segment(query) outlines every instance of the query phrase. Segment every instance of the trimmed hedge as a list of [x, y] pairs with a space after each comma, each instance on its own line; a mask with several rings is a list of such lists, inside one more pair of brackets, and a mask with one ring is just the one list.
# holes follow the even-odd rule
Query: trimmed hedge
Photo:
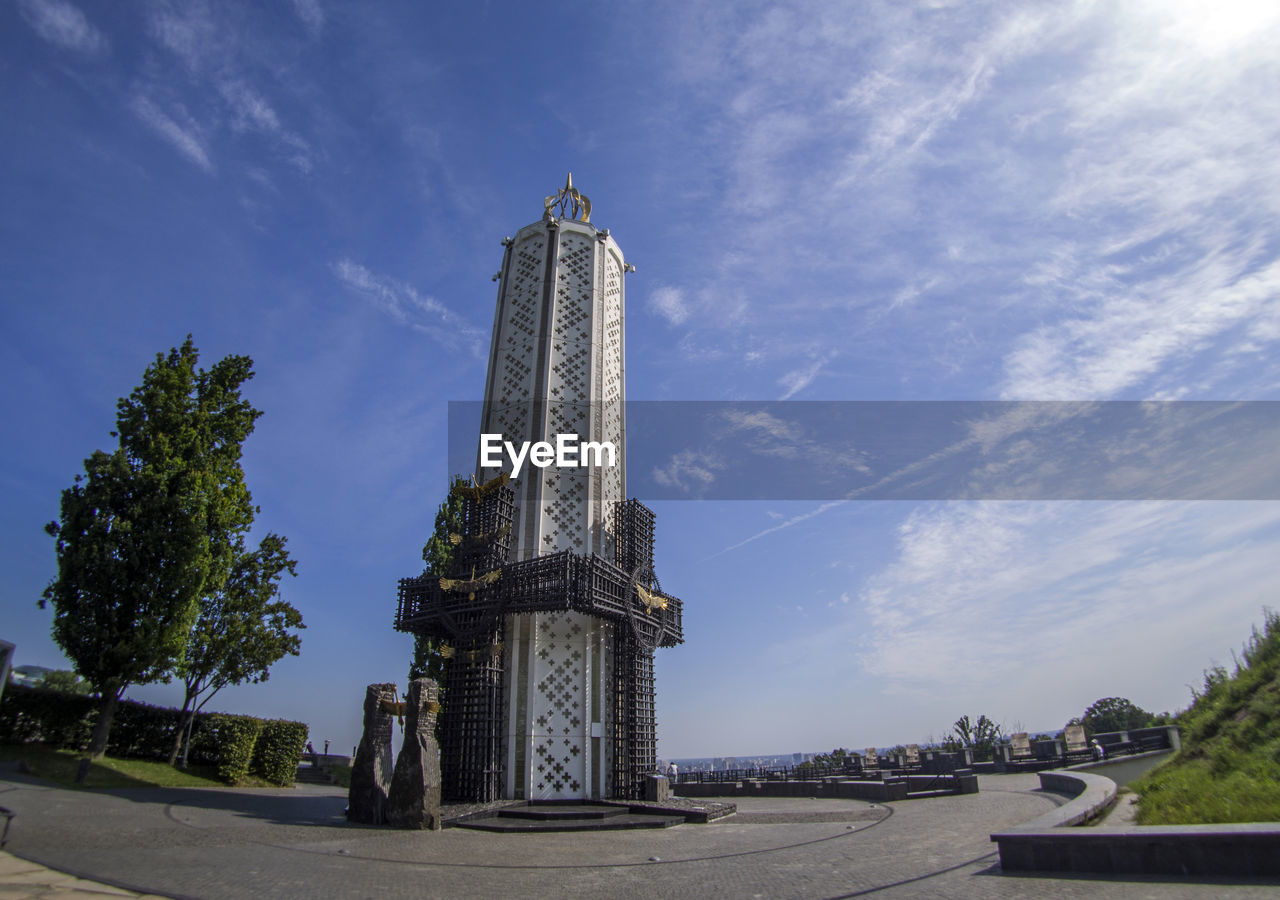
[[114, 717], [108, 741], [108, 752], [113, 756], [167, 759], [168, 755], [181, 724], [181, 710], [151, 706], [129, 701], [120, 704]]
[[46, 691], [14, 683], [6, 684], [0, 707], [0, 742], [15, 744], [41, 742], [55, 746], [78, 748], [88, 745], [94, 719], [99, 704], [96, 698], [53, 691]]
[[298, 763], [306, 744], [308, 733], [308, 727], [302, 723], [283, 720], [270, 720], [263, 723], [252, 762], [252, 772], [272, 784], [286, 786], [293, 783], [296, 775]]
[[263, 727], [263, 720], [245, 716], [218, 714], [212, 714], [206, 718], [202, 732], [203, 739], [213, 742], [213, 749], [210, 755], [216, 759], [218, 777], [230, 784], [236, 784], [248, 774], [258, 739]]
[[[199, 713], [195, 718], [188, 757], [192, 763], [215, 766], [219, 777], [232, 785], [252, 773], [275, 785], [291, 785], [309, 732], [303, 723], [215, 713]], [[0, 705], [0, 743], [17, 744], [41, 742], [56, 747], [80, 750], [87, 747], [100, 703], [97, 698], [40, 689], [13, 683], [6, 685]], [[112, 756], [167, 760], [182, 719], [181, 711], [122, 700], [115, 715], [107, 749]]]

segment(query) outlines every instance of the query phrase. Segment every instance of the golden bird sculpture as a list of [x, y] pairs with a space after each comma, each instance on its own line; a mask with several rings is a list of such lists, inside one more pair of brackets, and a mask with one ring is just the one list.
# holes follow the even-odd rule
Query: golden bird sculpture
[[482, 484], [476, 484], [473, 475], [470, 486], [459, 481], [454, 483], [451, 490], [462, 497], [478, 500], [493, 491], [508, 483], [510, 476], [508, 472], [504, 472]]
[[473, 601], [477, 592], [497, 582], [501, 576], [502, 569], [498, 568], [477, 576], [473, 565], [471, 578], [467, 579], [454, 579], [442, 577], [438, 580], [441, 590], [453, 593], [468, 593], [468, 599]]
[[666, 610], [667, 606], [667, 598], [663, 595], [656, 592], [648, 590], [637, 582], [634, 585], [638, 596], [641, 602], [650, 613], [658, 609]]
[[458, 546], [464, 543], [473, 546], [485, 544], [495, 540], [499, 540], [506, 536], [511, 527], [509, 523], [492, 532], [486, 532], [470, 538], [458, 533], [450, 533], [448, 537], [449, 543], [454, 546]]

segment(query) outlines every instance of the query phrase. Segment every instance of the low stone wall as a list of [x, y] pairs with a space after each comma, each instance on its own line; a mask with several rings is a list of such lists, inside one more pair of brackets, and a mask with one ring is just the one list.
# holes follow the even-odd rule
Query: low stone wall
[[1178, 826], [1135, 826], [1120, 828], [1072, 827], [1095, 818], [1114, 800], [1117, 785], [1107, 777], [1082, 771], [1056, 770], [1039, 774], [1042, 789], [1076, 795], [1067, 804], [1012, 830], [990, 836], [998, 845], [1002, 868], [1006, 871], [1045, 871], [1085, 873], [1202, 876], [1280, 876], [1280, 823]]
[[1169, 759], [1173, 754], [1174, 750], [1162, 750], [1120, 757], [1068, 767], [1068, 771], [1080, 771], [1103, 776], [1113, 781], [1116, 785], [1123, 787], [1136, 780], [1147, 772]]
[[965, 794], [978, 792], [977, 775], [962, 772], [954, 775], [914, 775], [874, 780], [831, 778], [815, 781], [762, 781], [746, 780], [739, 782], [687, 782], [672, 786], [673, 794], [683, 797], [827, 797], [879, 802], [907, 800], [912, 792]]

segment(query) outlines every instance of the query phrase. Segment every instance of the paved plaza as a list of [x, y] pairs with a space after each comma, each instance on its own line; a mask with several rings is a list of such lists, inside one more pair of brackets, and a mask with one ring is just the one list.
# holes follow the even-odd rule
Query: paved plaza
[[6, 849], [15, 856], [0, 858], [0, 897], [88, 896], [94, 890], [199, 898], [398, 897], [667, 897], [1102, 898], [1274, 898], [1277, 883], [1023, 876], [1003, 875], [988, 834], [1020, 824], [1066, 801], [1064, 797], [1039, 791], [1036, 775], [984, 776], [980, 793], [882, 805], [839, 799], [769, 798], [738, 800], [738, 814], [707, 825], [684, 825], [665, 830], [507, 835], [452, 829], [429, 833], [347, 825], [343, 816], [345, 792], [337, 788], [79, 791], [56, 787], [8, 771], [0, 776], [0, 805], [15, 812]]

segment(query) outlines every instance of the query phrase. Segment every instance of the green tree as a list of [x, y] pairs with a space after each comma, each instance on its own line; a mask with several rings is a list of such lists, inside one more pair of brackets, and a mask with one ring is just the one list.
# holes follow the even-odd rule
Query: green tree
[[1154, 723], [1155, 716], [1135, 705], [1129, 699], [1113, 697], [1100, 699], [1086, 709], [1081, 720], [1089, 735], [1148, 727]]
[[[439, 577], [448, 574], [453, 555], [454, 545], [450, 540], [450, 535], [461, 533], [463, 526], [463, 512], [464, 500], [451, 490], [438, 509], [432, 534], [423, 547], [422, 554], [424, 565], [423, 575]], [[422, 677], [434, 678], [441, 686], [441, 703], [443, 703], [444, 675], [447, 662], [440, 651], [446, 642], [442, 636], [415, 633], [413, 654], [409, 674], [409, 680]]]
[[67, 693], [85, 695], [91, 693], [93, 687], [86, 681], [74, 672], [67, 670], [55, 670], [46, 673], [40, 683], [42, 689]]
[[173, 670], [185, 685], [182, 721], [169, 756], [170, 765], [176, 762], [187, 729], [196, 714], [215, 694], [228, 685], [267, 681], [270, 667], [285, 655], [299, 655], [300, 637], [289, 630], [305, 628], [300, 611], [277, 597], [283, 574], [295, 575], [295, 564], [285, 548], [286, 538], [270, 532], [255, 551], [241, 549], [227, 582], [219, 589], [207, 593], [199, 600], [199, 611], [184, 654]]
[[964, 715], [953, 724], [956, 733], [944, 735], [942, 745], [944, 750], [950, 753], [962, 748], [973, 749], [975, 759], [991, 759], [995, 748], [1001, 737], [1001, 727], [984, 715], [980, 715], [975, 723], [968, 716]]
[[811, 761], [805, 761], [796, 766], [797, 769], [823, 769], [842, 768], [847, 765], [850, 757], [849, 751], [845, 748], [836, 748], [829, 753], [816, 754]]
[[222, 588], [234, 564], [236, 550], [255, 513], [240, 465], [241, 447], [260, 413], [239, 395], [242, 384], [253, 376], [250, 358], [230, 355], [206, 371], [197, 369], [198, 353], [189, 335], [183, 345], [157, 357], [144, 373], [142, 383], [117, 404], [116, 450], [95, 452], [84, 462], [85, 474], [61, 494], [60, 518], [45, 527], [54, 540], [59, 572], [44, 591], [40, 606], [53, 603], [53, 637], [102, 700], [87, 752], [90, 760], [103, 755], [119, 700], [129, 685], [165, 679], [182, 657], [198, 613], [199, 597]]

